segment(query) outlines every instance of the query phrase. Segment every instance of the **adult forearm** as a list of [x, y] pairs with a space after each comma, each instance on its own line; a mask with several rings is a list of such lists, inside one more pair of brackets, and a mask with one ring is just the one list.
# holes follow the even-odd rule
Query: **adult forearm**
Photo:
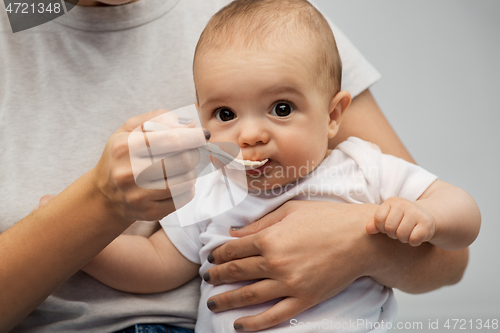
[[391, 239], [385, 235], [380, 234], [378, 235], [371, 235], [373, 241], [372, 245], [376, 247], [379, 254], [377, 262], [372, 267], [372, 272], [371, 277], [381, 284], [389, 287], [396, 288], [402, 291], [415, 294], [428, 292], [439, 288], [443, 286], [454, 284], [460, 281], [463, 275], [468, 262], [468, 248], [456, 251], [447, 251], [428, 243], [424, 243], [417, 247], [412, 247], [397, 240]]
[[[204, 145], [209, 134], [195, 127], [195, 122], [184, 124], [178, 122], [175, 114], [159, 109], [130, 119], [110, 137], [96, 167], [80, 178], [57, 196], [5, 232], [0, 235], [0, 285], [4, 287], [0, 297], [0, 331], [6, 331], [27, 315], [53, 291], [118, 236], [135, 220], [155, 221], [175, 210], [171, 192], [165, 181], [165, 174], [174, 176], [181, 185], [176, 188], [178, 202], [188, 202], [194, 195], [194, 169], [198, 162], [199, 154], [194, 148]], [[143, 149], [145, 141], [143, 133], [136, 130], [144, 123], [153, 119], [173, 129], [147, 136], [149, 143], [157, 148], [155, 153], [162, 157], [174, 151], [183, 151], [178, 154], [166, 157], [162, 162], [163, 172], [147, 172], [143, 184], [163, 184], [150, 189], [137, 186], [134, 171], [131, 164], [132, 159], [135, 166], [150, 167], [151, 157]]]
[[369, 89], [367, 89], [353, 99], [351, 104], [344, 114], [338, 134], [329, 141], [329, 148], [333, 149], [340, 143], [344, 141], [350, 136], [354, 136], [378, 145], [383, 153], [392, 155], [406, 160], [410, 162], [415, 163], [412, 157], [398, 137], [376, 102]]
[[109, 242], [123, 231], [132, 221], [127, 222], [116, 216], [111, 215], [106, 200], [92, 183], [91, 171], [79, 179], [48, 203], [0, 235], [0, 285], [3, 286], [0, 301], [0, 331], [7, 331], [26, 316], [68, 278], [106, 246]]

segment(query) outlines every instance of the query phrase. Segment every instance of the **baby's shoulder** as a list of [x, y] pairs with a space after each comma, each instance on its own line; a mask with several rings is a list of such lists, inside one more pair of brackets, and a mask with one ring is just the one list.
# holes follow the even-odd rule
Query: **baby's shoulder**
[[329, 155], [325, 160], [326, 164], [329, 166], [336, 166], [344, 164], [347, 162], [351, 162], [361, 166], [368, 166], [374, 164], [378, 165], [382, 154], [380, 148], [375, 144], [356, 137], [349, 137], [347, 140], [339, 144]]

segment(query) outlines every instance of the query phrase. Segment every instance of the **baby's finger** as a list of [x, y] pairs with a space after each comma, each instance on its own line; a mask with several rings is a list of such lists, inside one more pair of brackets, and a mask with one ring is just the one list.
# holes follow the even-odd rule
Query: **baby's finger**
[[373, 220], [369, 222], [368, 223], [366, 226], [366, 230], [368, 234], [375, 234], [379, 233], [379, 230], [377, 228], [374, 220]]
[[418, 246], [422, 244], [422, 242], [428, 241], [430, 238], [430, 233], [428, 229], [425, 225], [421, 224], [417, 224], [412, 231], [410, 235], [408, 243], [412, 246]]
[[396, 232], [404, 216], [404, 212], [399, 207], [392, 205], [389, 213], [386, 220], [385, 225], [385, 231], [386, 233], [390, 238], [397, 239]]
[[39, 202], [39, 206], [43, 206], [44, 205], [47, 203], [55, 197], [55, 195], [49, 194], [47, 195], [42, 196]]
[[40, 200], [39, 199], [39, 204], [35, 207], [34, 208], [32, 211], [33, 212], [37, 210], [41, 207], [43, 206], [55, 197], [54, 195], [48, 194], [50, 195], [46, 195], [42, 196]]
[[397, 239], [398, 239], [403, 243], [408, 243], [410, 235], [416, 224], [416, 221], [412, 218], [408, 216], [404, 216], [402, 220], [397, 229], [396, 234]]
[[374, 223], [378, 231], [385, 233], [385, 226], [386, 220], [391, 208], [389, 204], [385, 202], [384, 201], [377, 209], [374, 214]]

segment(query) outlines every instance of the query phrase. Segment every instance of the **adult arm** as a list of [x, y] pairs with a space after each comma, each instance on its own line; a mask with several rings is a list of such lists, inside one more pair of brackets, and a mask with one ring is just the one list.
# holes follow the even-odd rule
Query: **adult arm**
[[[111, 136], [97, 165], [54, 198], [0, 235], [0, 285], [4, 287], [0, 299], [0, 331], [7, 331], [13, 327], [33, 310], [60, 285], [96, 255], [135, 220], [157, 220], [168, 214], [174, 207], [169, 188], [150, 190], [138, 187], [135, 183], [129, 155], [129, 134], [145, 121], [164, 114], [166, 110], [158, 110], [131, 119]], [[177, 174], [179, 182], [178, 195], [188, 200], [192, 195], [193, 169], [197, 162], [197, 155], [192, 151], [187, 151], [166, 159], [165, 164], [169, 175]], [[178, 151], [182, 147], [189, 149], [205, 143], [205, 138], [201, 130], [190, 129], [186, 128], [151, 136], [164, 142], [166, 146], [158, 146], [160, 152], [165, 149], [173, 148]], [[177, 135], [179, 131], [192, 131], [187, 137]], [[176, 127], [172, 120], [167, 121], [168, 126]]]
[[[254, 331], [276, 325], [337, 294], [361, 276], [369, 276], [383, 285], [411, 293], [420, 293], [458, 282], [464, 273], [468, 260], [468, 250], [447, 251], [429, 244], [413, 247], [383, 235], [367, 235], [365, 225], [371, 221], [378, 206], [371, 204], [356, 205], [306, 201], [293, 201], [286, 204], [257, 222], [241, 230], [231, 232], [234, 237], [243, 237], [229, 242], [213, 251], [213, 262], [219, 264], [208, 271], [209, 282], [215, 284], [254, 279], [266, 279], [240, 289], [211, 297], [217, 306], [212, 311], [221, 311], [259, 303], [279, 297], [286, 297], [270, 309], [259, 315], [240, 319], [235, 322], [245, 330]], [[342, 121], [341, 131], [329, 144], [333, 146], [350, 136], [356, 136], [375, 143], [385, 152], [414, 162], [385, 118], [370, 92], [366, 90], [354, 99]]]
[[391, 126], [373, 97], [369, 89], [354, 97], [351, 104], [344, 114], [338, 134], [329, 141], [329, 148], [333, 149], [340, 143], [344, 141], [350, 136], [354, 136], [378, 145], [383, 153], [392, 155], [407, 160], [408, 162], [415, 163], [412, 157], [403, 144]]

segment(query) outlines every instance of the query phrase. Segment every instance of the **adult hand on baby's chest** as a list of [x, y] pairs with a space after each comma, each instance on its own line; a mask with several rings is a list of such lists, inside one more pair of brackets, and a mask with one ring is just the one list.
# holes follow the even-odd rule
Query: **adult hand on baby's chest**
[[217, 265], [208, 271], [209, 283], [217, 284], [256, 279], [264, 279], [251, 285], [210, 298], [216, 304], [211, 303], [212, 310], [217, 312], [264, 302], [276, 298], [285, 298], [263, 314], [238, 320], [235, 323], [242, 325], [245, 330], [261, 330], [280, 323], [337, 294], [346, 288], [356, 279], [367, 274], [367, 267], [372, 264], [367, 262], [365, 249], [370, 248], [372, 240], [365, 231], [365, 226], [368, 220], [373, 218], [373, 214], [377, 206], [368, 204], [359, 205], [314, 201], [290, 201], [260, 220], [238, 231], [231, 231], [232, 236], [242, 237], [229, 242], [214, 250], [210, 259]]

